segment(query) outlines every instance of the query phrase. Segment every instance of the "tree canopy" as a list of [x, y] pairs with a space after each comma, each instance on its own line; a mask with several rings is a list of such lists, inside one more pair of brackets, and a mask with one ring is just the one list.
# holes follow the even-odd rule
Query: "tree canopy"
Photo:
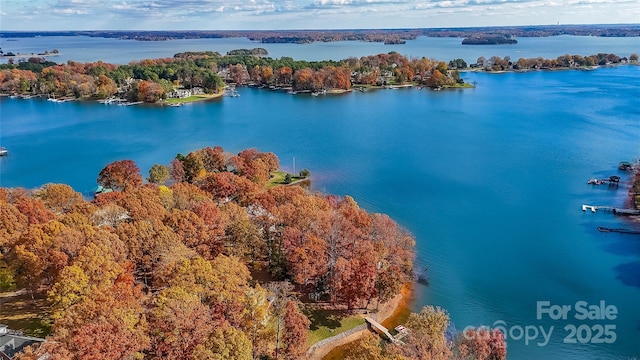
[[[98, 194], [90, 202], [65, 184], [48, 184], [35, 191], [0, 188], [0, 259], [3, 265], [2, 281], [33, 292], [45, 291], [51, 311], [52, 339], [35, 354], [47, 353], [59, 359], [88, 358], [221, 358], [221, 353], [238, 359], [271, 356], [277, 351], [286, 358], [298, 358], [306, 349], [306, 330], [310, 323], [299, 310], [298, 299], [311, 298], [350, 308], [366, 307], [374, 298], [388, 299], [399, 291], [400, 284], [411, 280], [415, 239], [386, 215], [366, 213], [353, 198], [311, 193], [298, 186], [265, 187], [269, 172], [279, 167], [276, 154], [249, 149], [233, 154], [216, 147], [197, 150], [174, 159], [171, 168], [182, 167], [185, 174], [166, 185], [158, 184], [176, 170], [154, 165], [149, 183], [143, 183], [139, 168], [132, 160], [119, 160], [107, 165], [99, 174], [98, 183], [115, 191]], [[257, 267], [270, 271], [272, 281], [256, 281], [251, 277]]]

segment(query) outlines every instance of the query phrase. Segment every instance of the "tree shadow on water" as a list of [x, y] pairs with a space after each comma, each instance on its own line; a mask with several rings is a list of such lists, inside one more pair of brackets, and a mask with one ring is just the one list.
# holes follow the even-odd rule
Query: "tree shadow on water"
[[617, 265], [614, 269], [617, 275], [616, 278], [626, 285], [638, 288], [640, 288], [640, 261], [633, 261], [633, 262]]
[[605, 233], [603, 237], [603, 243], [599, 246], [609, 253], [617, 255], [626, 256], [634, 253], [638, 251], [638, 240], [626, 234], [621, 234]]

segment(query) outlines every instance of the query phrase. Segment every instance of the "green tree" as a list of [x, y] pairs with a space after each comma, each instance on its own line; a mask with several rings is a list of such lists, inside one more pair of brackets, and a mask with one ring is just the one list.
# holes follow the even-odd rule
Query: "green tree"
[[170, 175], [168, 167], [163, 165], [155, 164], [149, 169], [149, 176], [147, 180], [152, 183], [157, 184], [164, 184], [168, 180]]
[[190, 152], [185, 158], [183, 162], [184, 169], [185, 175], [187, 181], [192, 182], [200, 177], [203, 177], [206, 173], [203, 161], [202, 156], [199, 152]]
[[467, 68], [467, 64], [463, 59], [459, 58], [457, 59], [451, 60], [448, 65], [449, 68], [454, 69], [463, 69]]
[[305, 168], [306, 169], [304, 169], [299, 172], [299, 176], [305, 178], [309, 177], [310, 176], [310, 172], [309, 170]]
[[5, 262], [0, 259], [0, 292], [11, 291], [15, 290], [16, 284], [14, 277], [13, 271], [9, 268]]

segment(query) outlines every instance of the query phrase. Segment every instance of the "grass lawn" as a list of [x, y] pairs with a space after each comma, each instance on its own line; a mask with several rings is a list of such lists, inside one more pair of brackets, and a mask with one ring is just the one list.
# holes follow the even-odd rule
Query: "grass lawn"
[[47, 304], [45, 293], [35, 293], [33, 301], [27, 291], [16, 291], [18, 292], [0, 293], [0, 324], [6, 324], [10, 329], [23, 331], [25, 335], [43, 338], [50, 333], [50, 326], [46, 319], [49, 310]]
[[205, 100], [215, 98], [221, 96], [221, 94], [205, 94], [201, 95], [196, 95], [190, 96], [186, 98], [170, 98], [163, 101], [167, 104], [179, 104], [188, 103], [192, 102]]
[[271, 177], [267, 182], [265, 186], [268, 189], [281, 184], [283, 183], [286, 175], [286, 172], [282, 171], [273, 171], [275, 172], [271, 172]]
[[[284, 185], [285, 184], [284, 180], [287, 173], [283, 171], [276, 171], [270, 173], [271, 177], [267, 182], [264, 187], [267, 189], [280, 185]], [[293, 182], [304, 179], [303, 177], [295, 176], [291, 176], [291, 182]]]
[[460, 88], [474, 88], [475, 86], [469, 83], [464, 82], [466, 83], [451, 85], [447, 85], [442, 88], [446, 88], [453, 89]]
[[338, 310], [330, 310], [322, 309], [309, 308], [302, 310], [311, 322], [310, 329], [308, 335], [308, 347], [319, 341], [349, 330], [365, 323], [364, 318], [359, 315], [352, 315], [346, 311]]

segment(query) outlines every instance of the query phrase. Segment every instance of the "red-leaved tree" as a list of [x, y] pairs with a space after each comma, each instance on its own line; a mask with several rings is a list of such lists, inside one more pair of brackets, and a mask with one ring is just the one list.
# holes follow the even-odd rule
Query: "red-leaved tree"
[[109, 164], [101, 170], [97, 179], [97, 183], [102, 186], [109, 189], [127, 191], [125, 190], [136, 188], [142, 186], [142, 177], [139, 169], [133, 160], [122, 160], [120, 161], [116, 161]]
[[284, 331], [283, 338], [285, 359], [301, 359], [305, 353], [307, 341], [307, 332], [311, 323], [304, 314], [299, 309], [297, 305], [294, 301], [289, 301], [286, 306], [286, 313], [284, 319]]

